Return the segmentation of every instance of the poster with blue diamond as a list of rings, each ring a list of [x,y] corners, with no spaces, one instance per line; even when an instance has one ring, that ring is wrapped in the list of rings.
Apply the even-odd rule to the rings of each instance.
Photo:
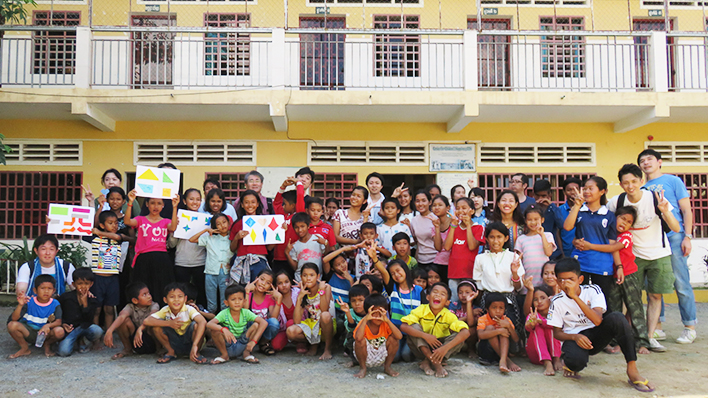
[[[243,245],[255,245],[284,244],[285,232],[282,227],[284,220],[284,215],[265,215],[261,216],[243,216],[243,230],[250,232],[243,240]]]
[[[178,210],[178,225],[174,233],[174,237],[182,239],[188,239],[200,232],[211,227],[211,220],[212,216],[210,214],[202,213],[186,210]]]

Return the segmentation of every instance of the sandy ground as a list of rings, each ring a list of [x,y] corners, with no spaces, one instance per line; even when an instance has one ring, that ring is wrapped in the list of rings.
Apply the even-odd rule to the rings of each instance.
[[[30,357],[13,360],[5,358],[17,350],[17,345],[5,331],[0,335],[0,396],[14,397],[27,396],[30,390],[37,389],[36,397],[127,396],[161,396],[192,397],[197,395],[249,397],[272,396],[284,397],[317,396],[415,396],[438,397],[446,396],[491,397],[555,397],[559,396],[588,397],[673,396],[708,395],[708,326],[698,325],[699,338],[692,345],[677,345],[674,340],[681,330],[677,305],[668,305],[666,331],[669,338],[664,342],[669,351],[639,357],[639,370],[658,387],[653,394],[640,394],[627,385],[622,354],[610,355],[602,353],[593,357],[580,380],[565,379],[559,374],[553,377],[543,376],[541,367],[533,365],[522,359],[517,361],[523,372],[503,376],[493,367],[484,367],[460,354],[451,359],[448,368],[450,376],[444,380],[426,376],[413,364],[395,364],[394,368],[402,374],[398,377],[377,378],[383,369],[372,369],[364,380],[353,378],[354,370],[343,367],[347,360],[341,352],[336,352],[333,360],[326,362],[300,356],[291,348],[272,357],[257,354],[262,364],[251,365],[236,360],[218,366],[193,364],[186,358],[164,365],[157,364],[155,356],[135,356],[119,360],[109,359],[119,349],[106,349],[64,358],[47,358],[36,348]],[[708,304],[699,304],[699,319],[708,319]],[[215,349],[206,347],[202,354],[210,358],[219,354]],[[12,308],[0,308],[0,317],[6,320]]]

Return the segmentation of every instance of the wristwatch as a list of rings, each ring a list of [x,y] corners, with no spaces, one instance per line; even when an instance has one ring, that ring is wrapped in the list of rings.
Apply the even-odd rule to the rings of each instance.
[[[693,234],[685,234],[685,238],[686,237],[692,240],[693,238]]]

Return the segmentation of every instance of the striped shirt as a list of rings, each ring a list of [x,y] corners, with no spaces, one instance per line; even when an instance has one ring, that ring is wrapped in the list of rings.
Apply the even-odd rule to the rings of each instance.
[[[351,287],[350,282],[346,279],[334,273],[329,280],[329,284],[331,288],[332,295],[332,299],[334,300],[336,309],[340,309],[338,302],[339,298],[345,303],[349,303],[349,291]]]
[[[54,315],[55,319],[61,319],[62,315],[61,307],[59,301],[51,297],[47,303],[40,303],[37,299],[37,297],[32,297],[30,301],[24,306],[22,318],[30,328],[37,330],[41,329],[44,325],[48,323],[50,316]]]
[[[523,263],[526,275],[534,277],[533,281],[535,285],[542,280],[542,271],[543,265],[550,259],[545,254],[542,240],[540,234],[536,234],[531,236],[527,235],[520,236],[515,243],[515,249],[521,252],[523,256]],[[548,242],[553,246],[553,250],[555,251],[556,247],[555,241],[552,233],[548,232],[543,232]]]
[[[410,314],[412,310],[413,310],[421,305],[421,300],[420,298],[423,290],[420,286],[414,285],[413,288],[406,293],[401,292],[401,291],[397,284],[393,283],[392,288],[390,291],[390,317],[395,326],[400,326],[402,322],[401,319],[405,316]]]

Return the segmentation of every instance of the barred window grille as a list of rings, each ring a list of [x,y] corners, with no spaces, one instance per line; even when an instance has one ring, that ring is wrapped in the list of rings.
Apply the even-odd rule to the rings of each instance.
[[[375,45],[374,49],[375,69],[375,76],[420,77],[420,52],[421,41],[419,35],[394,34],[384,34],[374,36]],[[420,25],[419,16],[405,15],[402,23],[401,15],[374,15],[374,29],[419,29]]]
[[[543,77],[558,78],[585,77],[585,39],[583,36],[571,35],[554,35],[552,36],[542,36],[541,41],[541,66]],[[584,21],[583,17],[541,17],[540,22],[540,29],[544,31],[580,31],[584,29]]]
[[[250,76],[250,33],[205,33],[205,39],[204,66],[206,76]],[[229,28],[245,28],[250,27],[250,14],[223,13],[219,14],[208,13],[204,15],[204,23],[206,27]]]
[[[75,73],[76,42],[76,31],[37,31],[33,33],[34,48],[33,55],[33,73],[38,74],[48,74],[55,75]],[[60,11],[34,11],[33,16],[34,25],[39,26],[78,26],[80,23],[80,12]]]

